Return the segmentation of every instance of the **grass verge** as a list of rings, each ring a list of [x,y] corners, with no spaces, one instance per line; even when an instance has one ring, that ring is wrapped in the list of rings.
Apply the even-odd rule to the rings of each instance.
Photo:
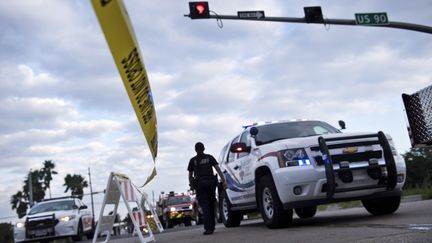
[[[318,210],[322,211],[331,208],[340,209],[344,209],[358,207],[362,207],[362,205],[361,201],[357,200],[355,201],[350,201],[337,203],[333,203],[324,205],[320,205],[318,206]]]
[[[430,185],[428,186],[418,187],[414,188],[410,188],[404,189],[403,194],[403,196],[417,195],[421,195],[423,200],[430,199],[432,199],[432,185]]]

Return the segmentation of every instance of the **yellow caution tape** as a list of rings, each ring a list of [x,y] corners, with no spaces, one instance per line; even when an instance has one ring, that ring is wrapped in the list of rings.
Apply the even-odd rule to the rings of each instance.
[[[116,64],[133,107],[136,114],[152,155],[154,163],[157,155],[158,142],[156,114],[153,102],[153,98],[149,82],[142,58],[130,20],[122,0],[91,0],[94,9]],[[157,173],[154,165],[151,175],[147,179],[144,185],[151,181]]]

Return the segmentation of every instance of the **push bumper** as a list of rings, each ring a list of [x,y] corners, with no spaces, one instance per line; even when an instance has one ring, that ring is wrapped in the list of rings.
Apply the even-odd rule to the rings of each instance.
[[[364,158],[359,159],[354,163],[356,168],[348,168],[352,174],[353,180],[347,183],[342,181],[338,173],[341,169],[340,165],[333,166],[332,160],[332,155],[328,153],[328,148],[332,149],[341,147],[354,146],[352,142],[339,144],[339,143],[327,145],[325,141],[334,140],[344,140],[344,138],[334,138],[318,142],[320,147],[312,148],[312,150],[319,151],[324,155],[323,159],[327,164],[320,166],[316,164],[313,166],[302,166],[276,169],[273,173],[273,177],[278,193],[280,199],[285,209],[317,205],[337,202],[378,198],[396,196],[400,196],[405,180],[406,169],[402,158],[393,155],[387,140],[382,132],[377,134],[365,135],[369,138],[376,138],[376,140],[366,142],[369,144],[374,144],[381,145],[384,157],[379,159],[379,163],[372,166],[366,161],[362,162]],[[386,175],[373,179],[371,175],[366,172],[369,168],[377,168],[386,172]],[[346,140],[360,139],[364,140],[365,136],[345,137]],[[365,142],[357,142],[356,146]],[[319,140],[324,140],[321,136]]]

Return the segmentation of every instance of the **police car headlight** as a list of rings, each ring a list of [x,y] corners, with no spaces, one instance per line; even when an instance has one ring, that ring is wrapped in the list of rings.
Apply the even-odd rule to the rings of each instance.
[[[22,222],[18,222],[17,224],[16,222],[16,227],[18,228],[22,228],[26,225]]]
[[[310,166],[311,162],[304,149],[300,148],[301,149],[291,149],[280,151],[279,162],[280,167],[304,166]]]
[[[193,204],[189,205],[189,209],[193,209],[193,205],[191,205]]]
[[[58,219],[63,222],[67,222],[74,219],[75,217],[75,215],[72,215],[68,216],[64,216],[60,218]]]
[[[172,212],[176,212],[176,208],[175,207],[171,207],[170,210]]]

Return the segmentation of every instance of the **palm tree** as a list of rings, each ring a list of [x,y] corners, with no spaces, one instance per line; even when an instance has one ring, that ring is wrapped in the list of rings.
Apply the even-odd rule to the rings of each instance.
[[[50,198],[51,198],[50,182],[51,182],[53,178],[52,177],[53,174],[58,174],[57,172],[53,170],[55,168],[55,164],[50,160],[45,160],[43,166],[44,166],[41,170],[41,176],[43,180],[44,188],[44,190],[48,189]]]
[[[39,170],[29,171],[29,176],[25,179],[22,191],[18,191],[16,194],[12,195],[10,202],[12,207],[17,213],[19,218],[25,216],[27,210],[30,205],[30,199],[29,182],[31,177],[32,186],[33,198],[32,198],[34,202],[40,202],[45,196],[45,192],[42,184],[40,181],[40,177],[41,173]]]
[[[43,168],[39,170],[30,170],[29,175],[24,181],[24,185],[22,191],[19,191],[11,197],[10,202],[12,207],[17,213],[20,218],[24,216],[29,206],[32,206],[30,202],[30,195],[32,195],[33,202],[39,202],[44,199],[46,189],[49,189],[50,199],[51,197],[50,182],[53,180],[52,175],[58,173],[52,169],[55,169],[55,164],[50,160],[45,160],[43,164]],[[29,191],[30,179],[31,177],[32,192]]]
[[[81,200],[83,196],[83,189],[86,187],[88,187],[88,184],[86,180],[80,175],[78,175],[74,174],[73,176],[69,174],[68,173],[64,179],[65,183],[62,185],[67,187],[66,188],[64,192],[67,192],[70,188],[71,192],[71,196],[72,195],[78,196]]]
[[[34,171],[30,171],[31,175],[32,185],[33,196],[33,200],[34,202],[38,202],[42,201],[45,197],[45,190],[41,180],[42,180],[41,174],[40,170],[32,170]],[[27,198],[29,198],[29,193],[30,195],[29,188],[29,178],[27,178],[24,182],[23,191]]]
[[[23,192],[19,191],[16,194],[12,195],[11,200],[12,209],[16,210],[17,213],[19,218],[21,218],[26,215],[26,211],[29,203]]]

